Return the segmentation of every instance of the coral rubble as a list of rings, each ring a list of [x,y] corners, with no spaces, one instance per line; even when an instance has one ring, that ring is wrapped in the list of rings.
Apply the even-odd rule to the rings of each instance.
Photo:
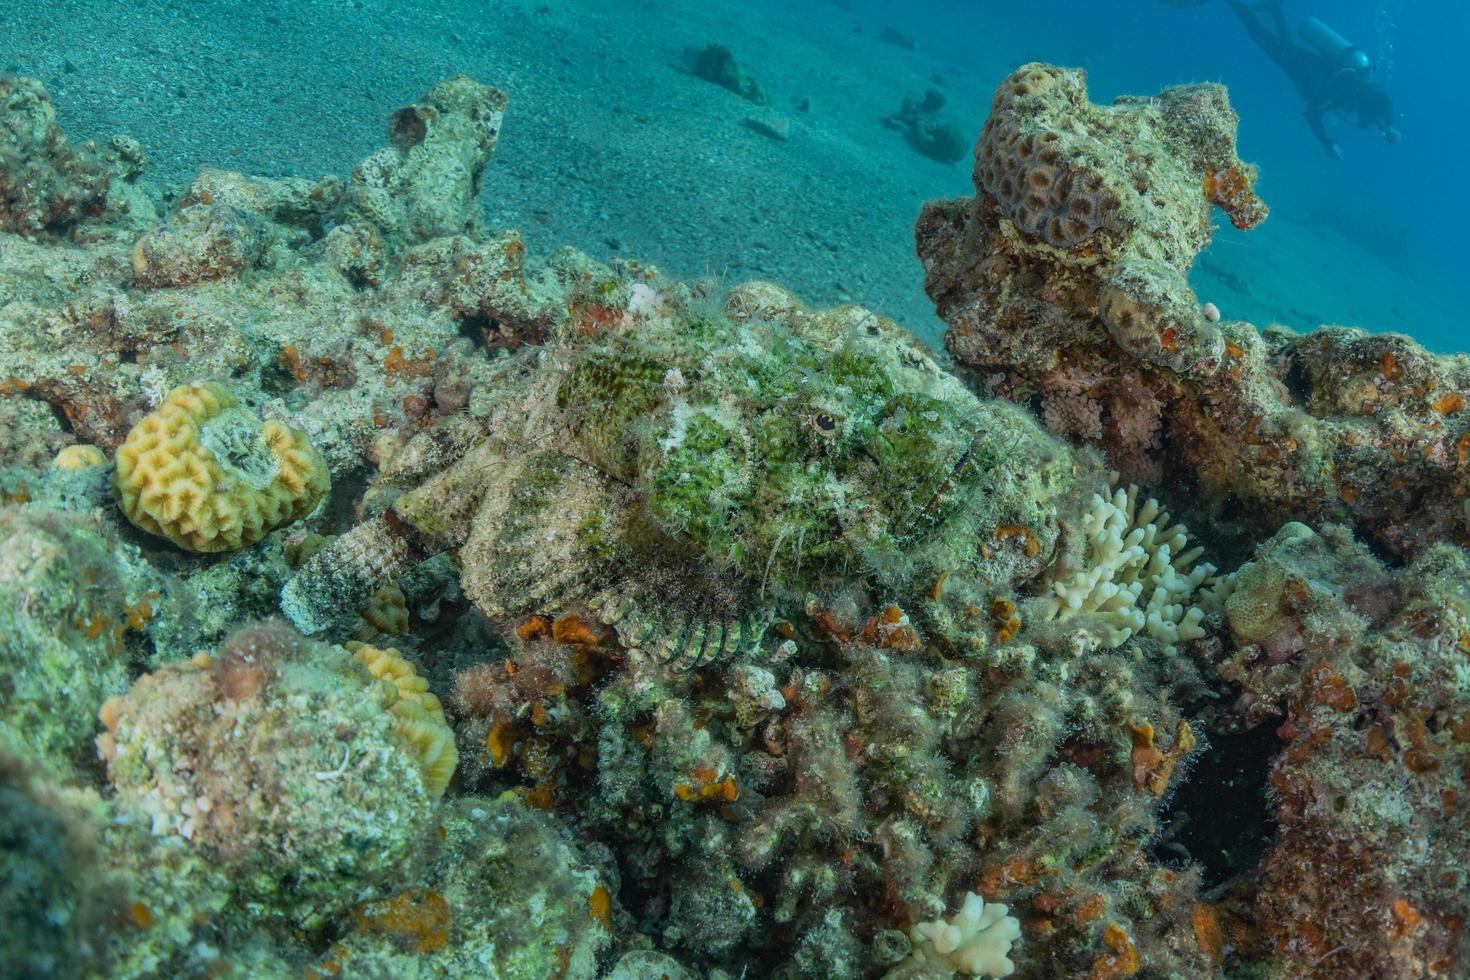
[[[975,151],[975,198],[929,204],[918,224],[919,249],[961,378],[894,324],[857,306],[815,310],[776,284],[679,283],[640,263],[529,256],[518,233],[485,229],[476,202],[507,104],[500,91],[460,77],[391,116],[387,144],[346,177],[267,179],[206,168],[175,198],[148,186],[135,145],[71,149],[37,83],[0,78],[0,664],[0,939],[24,975],[265,976],[942,978],[953,976],[1452,976],[1464,972],[1470,696],[1464,358],[1432,358],[1403,337],[1223,322],[1187,285],[1216,206],[1242,228],[1264,219],[1223,88],[1204,84],[1092,106],[1080,72],[1029,64],[1002,82]],[[1191,854],[1206,819],[1228,810],[1271,826],[1267,844]],[[1238,737],[1256,739],[1269,761],[1190,795]],[[691,51],[689,69],[761,101],[727,50]]]

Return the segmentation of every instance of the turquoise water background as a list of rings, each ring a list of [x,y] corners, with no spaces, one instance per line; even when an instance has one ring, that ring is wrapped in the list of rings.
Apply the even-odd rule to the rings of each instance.
[[[815,302],[858,301],[888,313],[937,346],[942,329],[924,295],[910,230],[921,201],[969,191],[968,161],[943,164],[917,155],[880,119],[931,88],[946,97],[941,116],[967,134],[978,133],[993,85],[1016,64],[1034,58],[1087,67],[1095,101],[1199,79],[1225,82],[1242,116],[1241,156],[1259,164],[1272,219],[1249,235],[1226,227],[1195,269],[1198,292],[1230,316],[1305,330],[1326,322],[1405,331],[1438,350],[1464,350],[1460,182],[1468,148],[1463,64],[1470,47],[1470,13],[1452,1],[1286,3],[1293,22],[1315,13],[1365,49],[1396,99],[1404,140],[1390,147],[1374,134],[1331,123],[1346,155],[1334,161],[1314,142],[1286,77],[1254,48],[1222,0],[1182,7],[1153,0],[1019,5],[955,0],[710,0],[696,4],[671,0],[305,0],[259,3],[44,0],[0,8],[0,69],[42,77],[76,139],[130,132],[148,147],[154,178],[178,184],[202,164],[272,175],[341,172],[380,142],[385,115],[445,76],[463,72],[505,88],[513,101],[483,202],[493,224],[518,226],[538,252],[565,245],[653,262],[682,277],[774,278]],[[684,46],[725,43],[773,98],[765,111],[677,69]],[[788,141],[772,140],[743,125],[756,112],[785,116],[792,126]],[[913,40],[912,48],[879,39],[886,27]]]

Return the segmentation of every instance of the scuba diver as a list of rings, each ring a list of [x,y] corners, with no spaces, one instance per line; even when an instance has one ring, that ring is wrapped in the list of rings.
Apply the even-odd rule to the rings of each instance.
[[[1270,0],[1251,6],[1241,0],[1226,0],[1253,40],[1287,75],[1306,102],[1304,114],[1316,138],[1334,158],[1342,158],[1342,148],[1327,132],[1323,117],[1333,112],[1360,128],[1376,127],[1390,143],[1397,143],[1401,135],[1394,123],[1393,103],[1385,90],[1370,79],[1371,65],[1366,54],[1314,16],[1305,20],[1300,31],[1307,47],[1293,41],[1279,0]],[[1269,24],[1262,12],[1270,14]]]

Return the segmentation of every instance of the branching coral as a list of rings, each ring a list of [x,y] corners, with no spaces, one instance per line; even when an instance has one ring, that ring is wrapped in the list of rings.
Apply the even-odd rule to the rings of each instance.
[[[135,427],[117,451],[115,489],[119,505],[131,522],[188,550],[206,552],[231,550],[255,543],[271,531],[307,514],[327,491],[330,479],[325,463],[303,433],[274,421],[265,422],[239,406],[231,393],[218,383],[185,385],[171,391],[158,408]]]
[[[1086,540],[1084,562],[1068,574],[1058,573],[1052,583],[1053,595],[1044,603],[1048,619],[1086,618],[1102,627],[1106,645],[1115,648],[1134,636],[1145,636],[1159,642],[1168,652],[1176,652],[1178,642],[1204,637],[1204,609],[1194,603],[1201,587],[1213,577],[1215,567],[1207,563],[1195,565],[1203,549],[1188,549],[1187,529],[1182,525],[1169,525],[1169,516],[1153,498],[1140,505],[1136,486],[1117,490],[1110,496],[1096,493],[1082,523]]]
[[[986,903],[979,895],[969,891],[965,896],[961,907],[952,917],[916,924],[910,936],[913,943],[912,961],[921,964],[933,963],[972,977],[1007,977],[1016,969],[1009,957],[1012,943],[1021,937],[1020,921],[1009,914],[1005,904]]]

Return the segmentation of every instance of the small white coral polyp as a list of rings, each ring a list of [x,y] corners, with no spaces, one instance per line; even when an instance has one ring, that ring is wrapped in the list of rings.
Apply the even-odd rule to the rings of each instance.
[[[1005,977],[1014,972],[1015,967],[1009,956],[1012,943],[1020,937],[1019,921],[1009,913],[1005,904],[988,904],[976,893],[968,892],[959,910],[947,920],[940,919],[915,925],[909,934],[914,947],[910,957],[914,962],[945,967],[971,977]]]
[[[1053,594],[1046,601],[1047,618],[1055,620],[1083,617],[1103,626],[1105,644],[1114,648],[1134,636],[1145,636],[1159,641],[1167,652],[1175,653],[1177,643],[1202,637],[1205,610],[1196,605],[1198,589],[1213,577],[1216,567],[1207,563],[1195,564],[1203,549],[1187,549],[1188,535],[1184,525],[1169,525],[1169,516],[1152,497],[1140,506],[1136,486],[1107,495],[1095,494],[1083,523],[1087,543],[1083,566],[1058,576],[1052,584]],[[1207,595],[1198,598],[1208,604]]]

